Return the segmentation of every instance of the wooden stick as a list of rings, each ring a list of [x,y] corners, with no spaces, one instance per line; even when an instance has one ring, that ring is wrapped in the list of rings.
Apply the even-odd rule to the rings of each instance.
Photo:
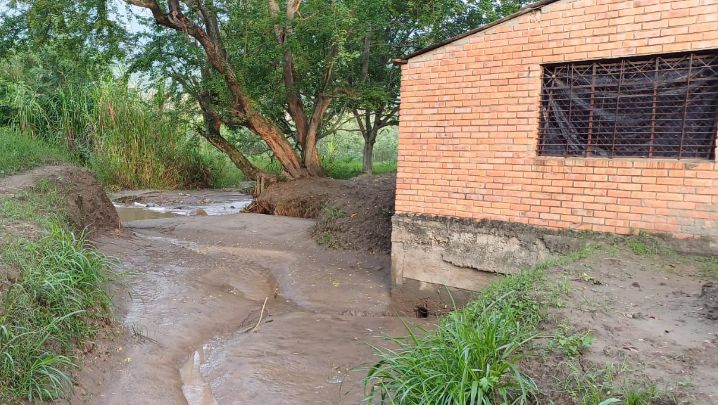
[[[252,332],[256,332],[256,331],[260,324],[263,318],[263,315],[268,298],[266,296],[261,310],[259,319],[256,325],[251,329],[249,330]]]

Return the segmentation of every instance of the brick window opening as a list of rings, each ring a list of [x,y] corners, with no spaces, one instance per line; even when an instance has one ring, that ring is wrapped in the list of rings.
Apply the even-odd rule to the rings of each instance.
[[[718,112],[718,50],[710,53],[689,53],[637,59],[633,58],[605,61],[580,62],[544,66],[541,102],[541,118],[538,154],[549,156],[620,157],[715,159]]]

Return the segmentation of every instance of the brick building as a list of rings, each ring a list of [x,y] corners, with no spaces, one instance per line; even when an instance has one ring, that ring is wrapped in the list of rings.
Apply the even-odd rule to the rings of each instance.
[[[642,231],[669,235],[705,250],[718,248],[718,168],[715,163],[718,110],[718,0],[555,0],[536,3],[511,16],[394,62],[402,65],[402,77],[396,207],[393,232],[393,272],[396,285],[413,280],[477,290],[484,281],[479,270],[509,273],[564,249],[566,229],[627,234]]]

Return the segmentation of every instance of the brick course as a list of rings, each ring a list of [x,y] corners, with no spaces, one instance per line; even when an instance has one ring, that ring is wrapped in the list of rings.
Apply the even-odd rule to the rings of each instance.
[[[567,228],[627,234],[639,230],[671,234],[679,238],[704,236],[718,241],[718,167],[714,161],[625,158],[618,159],[537,157],[542,64],[714,49],[718,49],[718,0],[638,0],[632,1],[562,0],[410,59],[402,68],[402,78],[396,212],[510,221],[551,228]]]

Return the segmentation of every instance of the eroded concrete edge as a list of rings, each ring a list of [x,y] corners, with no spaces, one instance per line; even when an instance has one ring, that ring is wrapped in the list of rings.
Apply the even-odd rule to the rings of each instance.
[[[570,232],[546,230],[522,224],[484,220],[479,221],[439,216],[398,214],[393,217],[392,246],[392,275],[394,287],[401,286],[409,279],[423,283],[443,285],[473,291],[480,291],[498,274],[512,274],[528,268],[541,261],[569,253],[583,247],[587,241]]]

